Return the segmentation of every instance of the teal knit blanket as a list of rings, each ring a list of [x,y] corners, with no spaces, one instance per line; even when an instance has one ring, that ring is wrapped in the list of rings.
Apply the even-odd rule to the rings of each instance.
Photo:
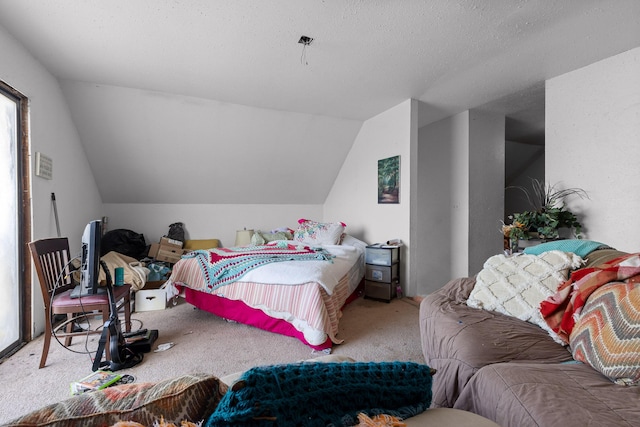
[[[358,423],[357,414],[363,413],[369,416],[387,414],[403,419],[416,415],[428,409],[432,399],[432,371],[428,366],[410,362],[360,362],[310,363],[304,363],[256,367],[245,372],[223,397],[214,412],[206,422],[205,427],[236,426],[351,426]]]

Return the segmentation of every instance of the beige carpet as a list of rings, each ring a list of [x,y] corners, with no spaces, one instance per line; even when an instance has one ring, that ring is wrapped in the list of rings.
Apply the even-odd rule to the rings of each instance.
[[[209,313],[195,309],[184,301],[163,311],[139,312],[132,315],[134,330],[141,327],[159,330],[159,338],[155,345],[171,342],[175,345],[167,351],[146,353],[142,363],[130,369],[117,372],[134,375],[137,382],[152,382],[187,373],[203,372],[223,376],[259,365],[293,362],[325,355],[314,351],[296,339],[275,334],[244,325],[228,322]],[[86,347],[91,350],[91,355],[70,352],[53,340],[45,368],[38,369],[43,340],[42,336],[28,344],[0,364],[0,424],[45,405],[70,397],[70,383],[91,373],[92,358],[97,347],[99,335],[90,335]],[[360,361],[405,361],[424,362],[421,350],[418,319],[419,303],[407,298],[393,300],[389,303],[359,298],[344,308],[338,337],[345,342],[333,348],[332,354],[348,356]],[[82,352],[85,347],[85,340],[77,337],[70,349]]]

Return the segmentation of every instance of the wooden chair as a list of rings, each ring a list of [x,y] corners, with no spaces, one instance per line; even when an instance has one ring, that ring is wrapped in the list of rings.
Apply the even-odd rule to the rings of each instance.
[[[72,280],[70,264],[71,260],[69,246],[67,238],[49,238],[35,241],[28,244],[30,249],[41,288],[45,311],[45,338],[39,368],[45,367],[52,335],[59,337],[65,337],[64,347],[71,345],[72,336],[85,336],[90,333],[102,333],[102,328],[88,331],[73,331],[76,318],[84,317],[84,313],[101,312],[103,323],[109,319],[110,313],[110,303],[107,293],[84,296],[80,298],[71,298],[70,294],[74,287]],[[126,332],[130,331],[131,326],[130,313],[130,301],[131,287],[128,283],[122,286],[114,286],[114,296],[117,303],[118,313],[124,307],[124,321]],[[58,314],[66,314],[67,320],[54,329],[52,325],[52,317]],[[109,352],[105,351],[108,360]],[[65,331],[60,331],[64,327]]]

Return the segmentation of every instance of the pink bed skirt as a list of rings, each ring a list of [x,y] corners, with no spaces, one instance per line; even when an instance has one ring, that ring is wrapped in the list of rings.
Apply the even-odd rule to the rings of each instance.
[[[296,338],[313,349],[320,351],[332,348],[333,343],[329,337],[321,345],[311,345],[305,340],[304,335],[285,320],[270,317],[261,310],[250,307],[243,302],[238,300],[234,300],[184,287],[185,297],[187,302],[202,310],[212,313],[222,318],[235,321],[262,329],[268,331]],[[347,298],[343,307],[361,295],[361,285]]]

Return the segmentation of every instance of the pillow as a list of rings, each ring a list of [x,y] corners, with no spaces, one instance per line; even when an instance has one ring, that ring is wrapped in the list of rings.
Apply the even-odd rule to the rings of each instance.
[[[273,241],[286,240],[291,240],[292,235],[287,232],[265,232],[258,230],[253,233],[251,240],[251,244],[255,246],[262,245]]]
[[[190,251],[197,250],[204,250],[212,248],[219,247],[220,243],[219,239],[198,239],[194,240],[185,240],[183,248]]]
[[[294,232],[293,240],[310,246],[329,245],[337,245],[341,242],[346,225],[343,223],[322,223],[304,219],[300,219],[298,229]]]
[[[629,253],[612,249],[601,249],[593,251],[589,254],[585,261],[583,268],[587,268],[596,267],[602,264],[604,264],[621,257],[629,254]]]
[[[494,311],[536,324],[546,330],[551,331],[539,312],[539,304],[549,296],[554,295],[559,285],[567,280],[570,269],[578,268],[582,264],[582,259],[574,253],[555,251],[550,251],[537,255],[522,254],[513,256],[497,255],[489,258],[476,278],[476,283],[467,300],[467,305],[471,307]]]
[[[612,282],[597,289],[589,296],[583,309],[570,335],[569,343],[574,359],[589,365],[616,383],[624,385],[640,384],[640,284],[633,283]]]
[[[163,418],[168,421],[177,422],[184,420],[199,421],[205,419],[212,413],[227,390],[227,386],[219,381],[217,377],[206,374],[192,374],[156,383],[135,383],[106,388],[102,390],[86,393],[39,409],[9,423],[8,426],[37,426],[58,427],[85,425],[111,425],[121,421],[131,420],[146,425],[151,425],[157,420]]]
[[[343,236],[342,240],[341,245],[350,246],[352,246],[358,248],[363,251],[365,251],[365,249],[368,244],[365,242],[345,233]]]
[[[357,413],[363,412],[370,416],[384,413],[405,419],[428,409],[432,399],[432,370],[427,365],[409,362],[328,362],[324,363],[301,363],[255,367],[247,371],[230,388],[204,427],[223,425],[268,425],[255,423],[257,419],[277,419],[277,425],[287,426],[292,425],[319,426],[332,425],[355,425]]]
[[[523,251],[526,254],[539,255],[547,251],[553,250],[557,250],[565,252],[571,252],[576,254],[582,258],[586,258],[586,256],[594,250],[606,248],[611,249],[610,247],[602,243],[590,240],[574,239],[564,239],[560,240],[556,240],[543,243],[533,246],[526,247]]]

